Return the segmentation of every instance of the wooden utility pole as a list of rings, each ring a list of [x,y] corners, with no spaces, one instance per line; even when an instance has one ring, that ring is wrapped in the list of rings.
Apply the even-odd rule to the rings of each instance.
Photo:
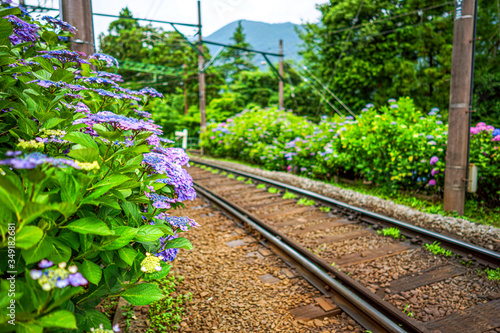
[[[201,132],[204,132],[206,127],[206,105],[205,84],[204,61],[203,53],[202,32],[201,9],[201,5],[200,0],[198,0],[198,30],[199,44],[198,46],[200,53],[198,56],[199,85],[199,92],[200,114],[201,115],[200,126]]]
[[[474,59],[476,12],[477,7],[476,0],[455,0],[456,7],[455,12],[454,33],[452,59],[449,116],[448,145],[446,159],[445,186],[443,208],[447,211],[455,211],[460,215],[464,214],[465,199],[467,183],[470,130],[470,114],[472,110],[473,73]]]
[[[283,39],[279,41],[280,48],[279,52],[280,56],[279,71],[279,73],[281,77],[279,81],[279,109],[284,109],[284,82],[282,78],[284,77],[284,67],[283,46]]]
[[[93,20],[92,5],[91,0],[60,0],[60,14],[62,19],[78,29],[74,38],[71,38],[71,50],[76,51],[83,52],[87,55],[95,54],[94,37]]]

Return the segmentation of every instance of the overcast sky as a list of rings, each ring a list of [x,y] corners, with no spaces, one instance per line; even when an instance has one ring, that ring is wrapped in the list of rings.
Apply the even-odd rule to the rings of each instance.
[[[242,19],[274,23],[292,22],[297,23],[316,21],[319,17],[319,11],[315,9],[316,4],[325,3],[327,0],[202,0],[202,13],[203,35],[207,36],[231,22]],[[132,12],[134,17],[196,24],[198,19],[197,12],[197,0],[93,0],[93,12],[107,14],[118,15],[121,9],[127,6]],[[96,37],[102,32],[106,32],[109,24],[113,19],[94,15],[94,27]],[[58,8],[59,0],[26,0],[26,3],[35,5],[39,3],[47,7]],[[179,30],[184,33],[190,35],[194,34],[195,30],[187,27]],[[169,31],[169,26],[163,26]]]

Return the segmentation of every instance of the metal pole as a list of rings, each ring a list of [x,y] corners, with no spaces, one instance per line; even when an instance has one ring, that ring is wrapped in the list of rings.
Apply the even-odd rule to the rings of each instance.
[[[198,55],[199,79],[199,92],[200,112],[201,116],[200,127],[202,132],[206,129],[206,105],[205,84],[204,61],[203,55]],[[200,52],[203,52],[202,30],[201,17],[201,5],[200,0],[198,0],[198,27],[199,31],[198,33],[199,41],[199,45],[198,45]]]
[[[94,37],[93,20],[92,5],[91,0],[60,0],[60,14],[62,19],[78,29],[74,38],[71,38],[71,50],[76,51],[83,52],[87,55],[95,54]]]
[[[470,117],[472,97],[472,84],[471,79],[473,71],[474,27],[476,12],[475,0],[455,0],[456,7],[455,12],[454,35],[452,57],[449,116],[448,145],[446,157],[446,166],[443,208],[447,211],[455,211],[460,215],[464,215],[468,159],[468,147],[470,132]]]
[[[284,109],[284,82],[282,78],[283,78],[284,72],[284,67],[283,46],[283,40],[279,40],[280,50],[279,49],[280,56],[279,73],[281,77],[279,81],[279,109]]]

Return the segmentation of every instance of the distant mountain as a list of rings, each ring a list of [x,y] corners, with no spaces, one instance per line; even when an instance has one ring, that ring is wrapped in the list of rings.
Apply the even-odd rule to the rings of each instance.
[[[243,29],[246,36],[246,40],[251,46],[255,50],[277,53],[279,53],[279,40],[283,38],[284,46],[285,59],[290,60],[301,61],[301,57],[298,53],[301,41],[296,31],[296,27],[302,29],[300,25],[289,23],[279,23],[273,24],[255,21],[241,20]],[[235,21],[230,23],[208,36],[204,37],[207,41],[217,42],[227,44],[231,44],[231,39],[236,29],[239,21]],[[265,59],[260,55],[256,55],[253,60],[255,65],[263,69],[267,68],[267,64],[262,64]],[[206,44],[210,50],[211,55],[216,54],[220,47]],[[274,63],[279,60],[275,57],[268,57]]]

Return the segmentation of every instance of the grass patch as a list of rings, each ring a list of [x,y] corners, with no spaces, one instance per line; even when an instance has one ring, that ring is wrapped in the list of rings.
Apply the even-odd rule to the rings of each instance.
[[[259,184],[255,187],[258,189],[266,189],[266,185],[264,184]]]
[[[238,181],[245,181],[246,178],[242,176],[240,176],[235,179]]]
[[[385,228],[376,232],[380,235],[382,235],[387,237],[391,237],[395,239],[398,239],[402,237],[399,229],[394,227],[390,227],[392,228]]]
[[[150,306],[149,314],[151,323],[150,329],[147,332],[154,332],[158,331],[162,332],[173,331],[179,329],[179,325],[181,322],[185,313],[183,306],[192,298],[190,292],[186,295],[179,294],[175,296],[171,296],[175,291],[176,286],[183,282],[183,277],[168,276],[168,277],[161,281],[159,286],[162,293],[167,296],[161,300],[154,303]]]
[[[224,171],[220,173],[220,175],[225,176],[228,174],[226,173],[228,172]]]
[[[227,177],[231,179],[234,179],[235,177],[235,175],[233,174],[229,174]]]
[[[319,211],[325,212],[327,213],[331,211],[331,207],[325,206],[323,206],[319,208],[321,210]]]
[[[488,268],[485,271],[486,274],[489,280],[494,281],[499,281],[500,283],[500,268],[495,269],[495,270]]]
[[[451,257],[453,254],[450,250],[446,250],[439,245],[440,243],[436,241],[431,244],[425,244],[425,247],[431,252],[436,255],[442,255],[447,257]]]
[[[253,182],[250,178],[244,183],[249,185],[253,184]]]
[[[288,191],[287,190],[283,196],[283,199],[294,199],[298,197],[297,195],[292,193]]]
[[[298,205],[307,206],[312,206],[316,203],[312,200],[309,200],[305,198],[301,198],[297,203]]]
[[[272,194],[274,194],[279,193],[279,189],[272,187],[268,189],[268,192]]]

